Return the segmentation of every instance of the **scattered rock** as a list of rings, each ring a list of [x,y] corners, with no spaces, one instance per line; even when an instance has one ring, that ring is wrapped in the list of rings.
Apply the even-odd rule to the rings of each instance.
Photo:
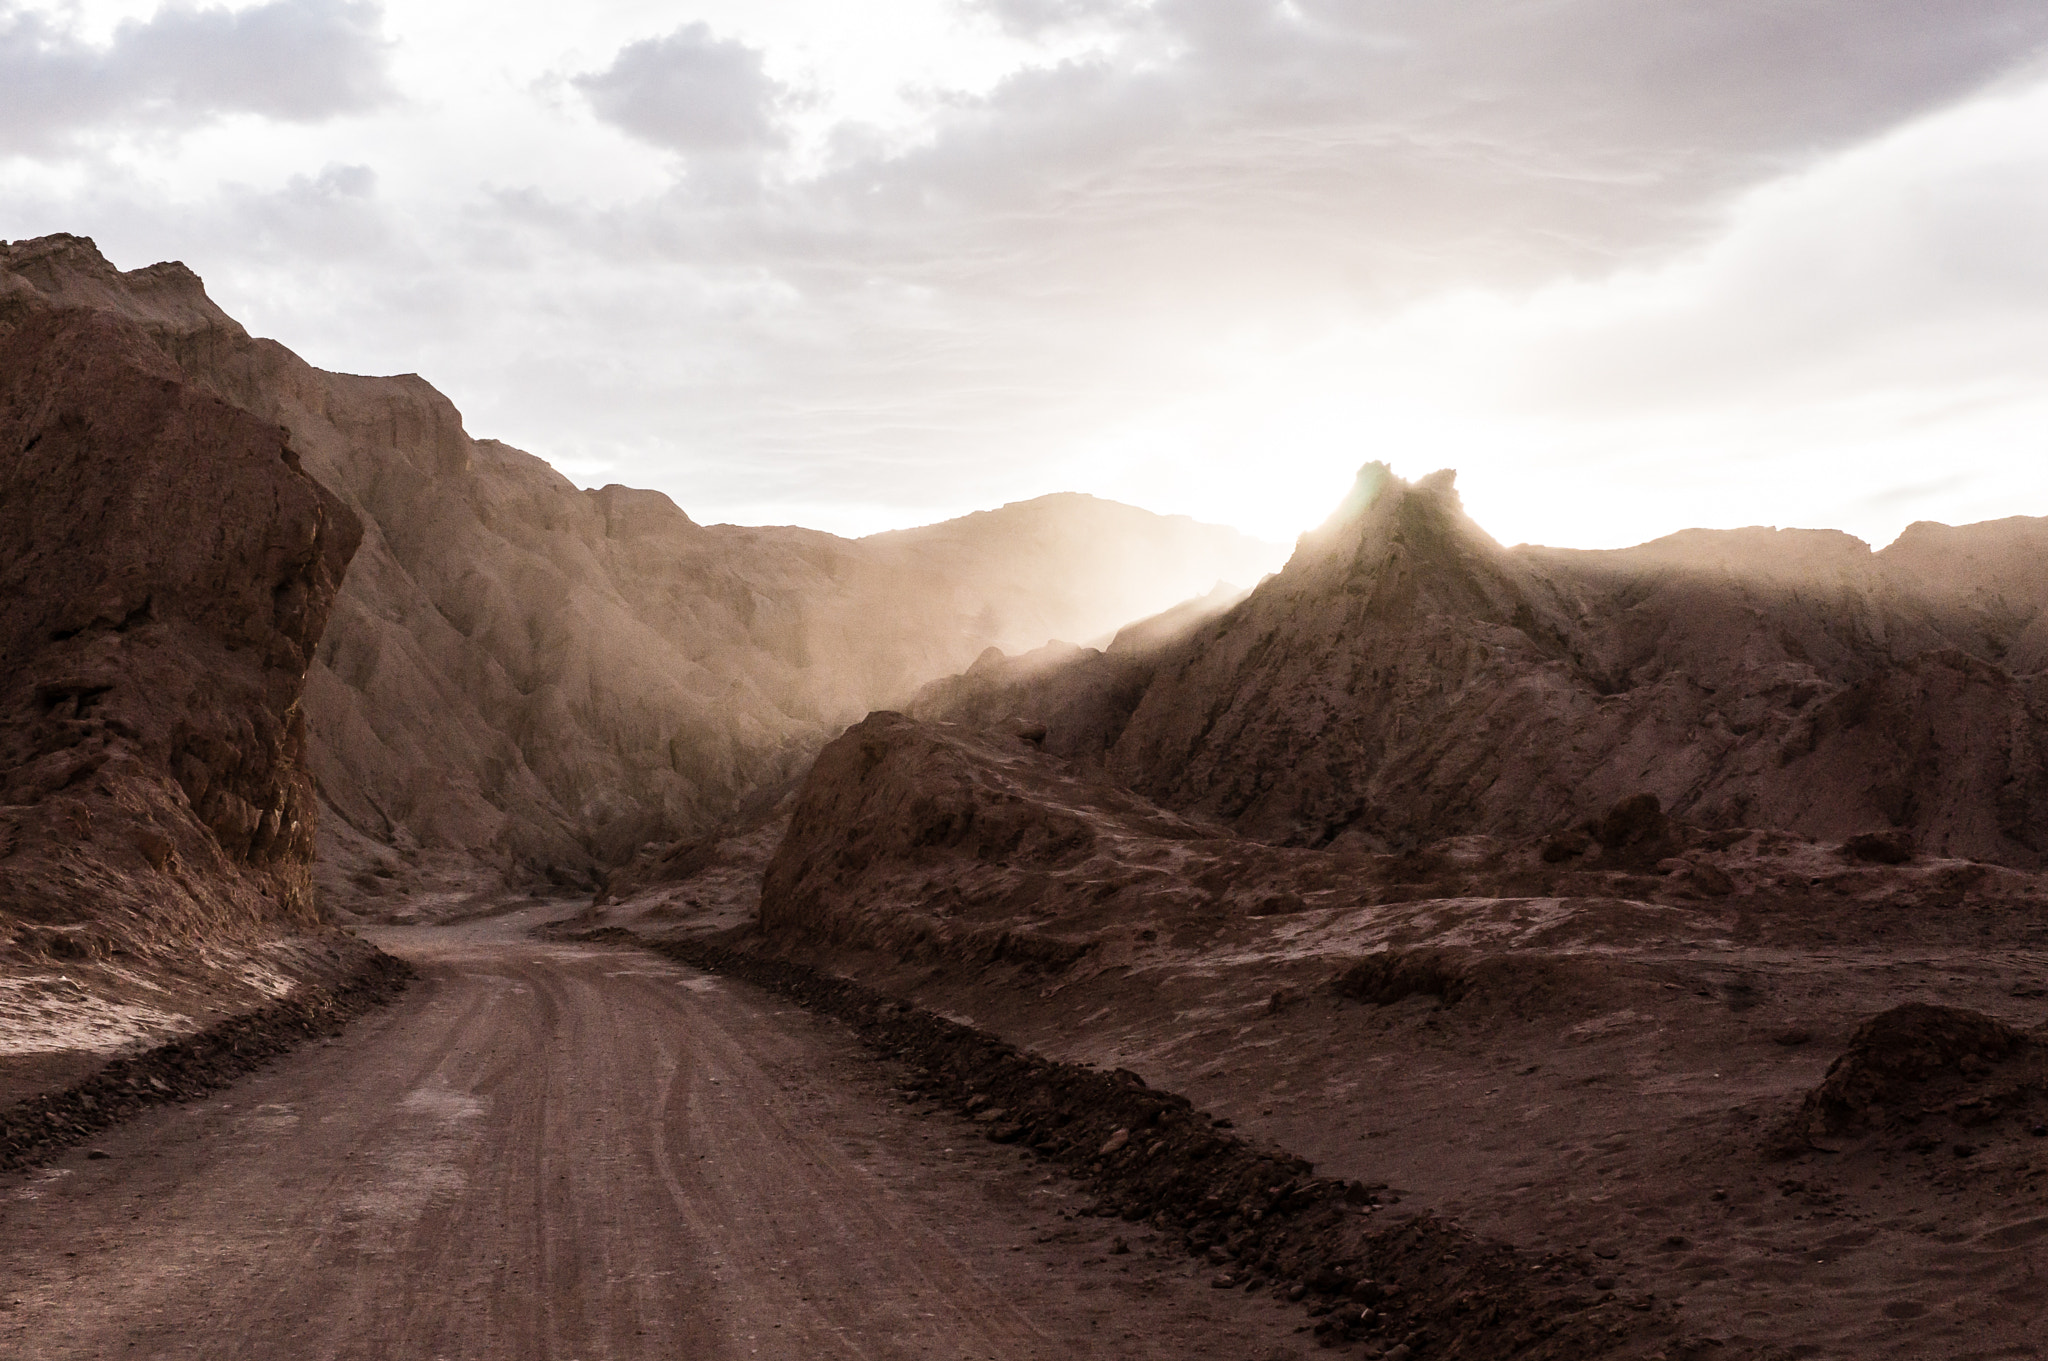
[[[1552,834],[1543,841],[1540,851],[1541,859],[1547,863],[1561,863],[1585,853],[1594,843],[1594,838],[1587,828],[1579,826]]]
[[[1682,839],[1655,794],[1644,792],[1621,800],[1614,804],[1598,822],[1594,834],[1605,854],[1603,862],[1651,866],[1674,857],[1682,845]],[[1689,868],[1683,860],[1677,860],[1677,868]]]
[[[1703,860],[1692,859],[1688,861],[1687,874],[1690,882],[1701,891],[1712,896],[1727,896],[1735,892],[1736,884],[1732,877],[1716,865]]]
[[[1468,983],[1459,956],[1450,952],[1387,950],[1364,956],[1337,975],[1330,986],[1338,996],[1375,1005],[1389,1005],[1415,995],[1436,996],[1448,1007],[1463,998]]]
[[[1966,1060],[1993,1066],[2033,1047],[2029,1037],[1992,1017],[1971,1010],[1912,1002],[1886,1011],[1864,1023],[1855,1033],[1847,1050],[1833,1062],[1821,1084],[1805,1099],[1796,1126],[1807,1136],[1841,1133],[1866,1122],[1875,1111],[1908,1108],[1924,1084],[1940,1076],[1960,1072]]]
[[[1848,839],[1842,846],[1842,853],[1848,858],[1869,863],[1892,865],[1904,864],[1912,860],[1915,853],[1915,844],[1911,832],[1897,828],[1860,834]]]

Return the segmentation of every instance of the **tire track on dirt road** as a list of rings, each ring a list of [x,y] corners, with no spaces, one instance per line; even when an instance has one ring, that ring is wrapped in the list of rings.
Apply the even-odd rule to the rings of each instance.
[[[420,978],[400,1001],[206,1100],[156,1109],[96,1139],[104,1160],[77,1149],[47,1167],[0,1179],[0,1354],[26,1361],[174,1357],[396,1361],[472,1358],[862,1358],[1254,1357],[1295,1354],[1294,1316],[1262,1300],[1208,1290],[1175,1251],[1107,1259],[1092,1238],[1133,1229],[1059,1217],[1067,1193],[1012,1153],[888,1101],[875,1064],[843,1029],[756,991],[639,952],[529,940],[520,914],[457,928],[379,931],[378,943],[414,963]]]

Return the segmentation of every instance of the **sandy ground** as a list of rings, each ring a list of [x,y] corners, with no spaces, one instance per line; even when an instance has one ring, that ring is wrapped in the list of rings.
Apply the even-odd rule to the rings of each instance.
[[[154,1111],[41,1170],[0,1180],[0,1354],[13,1358],[158,1357],[258,1358],[1193,1357],[1277,1358],[1306,1354],[1299,1309],[1207,1288],[1207,1274],[1139,1228],[1073,1216],[1076,1193],[1034,1161],[981,1141],[955,1116],[910,1112],[889,1098],[890,1073],[833,1023],[643,953],[535,942],[524,934],[548,910],[534,909],[450,928],[383,928],[377,942],[414,962],[422,976],[402,1000],[212,1100]]]
[[[1866,1017],[1907,1000],[1973,1007],[2027,1030],[2043,1024],[2048,952],[2010,939],[1967,949],[1908,939],[1880,947],[1671,939],[1662,942],[1627,949],[1579,940],[1529,961],[1556,971],[1506,999],[1447,1004],[1425,995],[1378,1007],[1339,999],[1315,984],[1317,959],[1231,959],[1221,952],[1047,987],[838,955],[837,968],[1059,1058],[1127,1067],[1316,1162],[1320,1174],[1389,1183],[1405,1208],[1433,1211],[1530,1250],[1584,1249],[1606,1265],[1612,1288],[1673,1301],[1701,1356],[1976,1361],[2048,1355],[2048,1105],[2039,1099],[1987,1125],[1937,1115],[1781,1155],[1772,1140]]]

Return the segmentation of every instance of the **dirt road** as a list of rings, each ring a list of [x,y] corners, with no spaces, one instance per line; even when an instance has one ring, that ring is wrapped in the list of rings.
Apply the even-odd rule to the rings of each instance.
[[[692,1358],[758,1357],[974,1358],[1300,1355],[1298,1310],[1207,1288],[1206,1274],[1133,1226],[1073,1217],[1070,1185],[944,1114],[919,1115],[890,1103],[884,1073],[837,1027],[758,993],[637,953],[531,941],[525,914],[467,927],[383,931],[378,942],[414,961],[422,977],[400,1002],[204,1103],[163,1108],[130,1124],[36,1172],[0,1180],[0,1355],[16,1358]]]

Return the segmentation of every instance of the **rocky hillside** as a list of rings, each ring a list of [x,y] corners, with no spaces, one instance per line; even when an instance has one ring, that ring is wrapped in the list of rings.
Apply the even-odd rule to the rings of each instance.
[[[804,782],[761,885],[758,946],[1000,1034],[1009,1044],[1186,1095],[1243,1138],[1299,1151],[1319,1174],[1374,1189],[1389,1233],[1419,1210],[1518,1247],[1522,1270],[1575,1259],[1579,1304],[1623,1298],[1638,1312],[1675,1304],[1690,1340],[1654,1355],[1781,1357],[1843,1335],[1843,1356],[1936,1356],[1957,1312],[1987,1347],[2021,1348],[2039,1321],[1953,1288],[1955,1244],[1981,1244],[1969,1267],[2010,1297],[2027,1299],[2039,1229],[2017,1221],[2039,1197],[2048,1106],[2039,1028],[2047,874],[1915,850],[1895,827],[1828,842],[1761,827],[1702,827],[1637,793],[1580,822],[1531,836],[1467,833],[1380,854],[1348,834],[1321,848],[1277,845],[1147,803],[1101,766],[1047,752],[1057,733],[1023,721],[979,728],[877,713],[827,746]],[[731,928],[725,864],[593,910],[591,920],[659,937]],[[1230,1286],[1274,1273],[1249,1226],[1191,1233]],[[980,1086],[971,1109],[991,1139],[1046,1138],[1017,1088]],[[1091,1140],[1080,1156],[1200,1185],[1133,1123],[1129,1143]],[[1931,787],[1966,812],[1975,750],[1955,750],[1935,718]],[[1327,1342],[1368,1339],[1386,1320],[1325,1314],[1315,1328]],[[1431,1353],[1466,1355],[1472,1334],[1436,1333]],[[1856,747],[1829,730],[1793,761]],[[1178,672],[1156,662],[1135,713]],[[1437,615],[1440,645],[1454,658],[1459,617]],[[1475,573],[1467,604],[1499,586]],[[1825,687],[1797,708],[1841,703]],[[1974,676],[1987,661],[1937,663]]]
[[[807,530],[698,525],[662,494],[618,487],[581,491],[533,455],[467,434],[452,403],[418,377],[363,378],[318,371],[276,343],[251,337],[208,299],[198,278],[176,263],[120,273],[83,238],[57,236],[0,248],[0,306],[19,316],[60,304],[101,309],[135,323],[178,363],[186,380],[287,431],[307,470],[362,518],[364,539],[307,682],[312,764],[331,815],[322,822],[323,885],[337,903],[366,906],[401,889],[476,887],[479,866],[496,877],[581,883],[644,844],[704,832],[751,793],[789,781],[839,727],[967,665],[986,648],[1029,649],[1055,637],[1084,641],[1227,579],[1247,583],[1272,565],[1268,549],[1231,532],[1079,496],[1049,497],[929,528],[853,541]]]
[[[361,529],[355,515],[305,471],[282,429],[193,386],[135,324],[101,311],[10,308],[0,314],[0,953],[13,969],[44,961],[177,967],[317,921],[311,881],[315,814],[301,686]]]
[[[1933,853],[2031,868],[2048,866],[2048,520],[2016,519],[1959,528],[1918,524],[1882,553],[1831,531],[1692,531],[1625,551],[1581,552],[1497,545],[1464,515],[1448,472],[1409,485],[1372,464],[1340,512],[1302,541],[1287,567],[1225,613],[1126,648],[982,660],[965,676],[928,688],[912,711],[987,726],[1006,719],[1047,725],[1047,749],[1100,767],[1142,796],[1276,844],[1392,851],[1460,834],[1531,835],[1583,825],[1630,795],[1652,794],[1669,813],[1704,828],[1770,827],[1825,841],[1888,830]]]

